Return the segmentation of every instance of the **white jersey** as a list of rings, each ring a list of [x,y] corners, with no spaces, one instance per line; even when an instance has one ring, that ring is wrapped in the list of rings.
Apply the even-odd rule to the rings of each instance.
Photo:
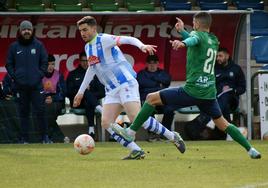
[[[83,93],[92,79],[96,75],[100,81],[105,87],[106,92],[114,91],[122,85],[136,78],[136,73],[133,69],[129,62],[128,62],[119,48],[118,45],[123,44],[131,44],[141,48],[144,44],[136,38],[124,36],[117,36],[106,34],[97,34],[92,40],[85,45],[85,51],[88,59],[89,67],[86,74],[82,84],[78,92],[79,93]]]

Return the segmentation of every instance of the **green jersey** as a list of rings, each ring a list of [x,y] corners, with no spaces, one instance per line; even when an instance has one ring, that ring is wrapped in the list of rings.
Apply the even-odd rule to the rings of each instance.
[[[196,98],[203,99],[215,99],[216,97],[215,77],[214,74],[214,67],[216,59],[218,47],[219,47],[219,42],[216,36],[210,33],[197,31],[193,31],[190,33],[190,37],[193,36],[198,39],[198,44],[193,46],[189,46],[187,50],[186,78],[186,83],[184,87],[185,92],[192,96]]]

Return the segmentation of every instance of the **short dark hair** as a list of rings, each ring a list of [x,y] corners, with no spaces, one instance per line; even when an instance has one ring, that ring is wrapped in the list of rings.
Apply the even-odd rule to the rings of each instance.
[[[210,14],[206,12],[199,12],[195,14],[194,17],[195,19],[199,21],[199,22],[203,27],[210,28],[212,22],[212,18]]]
[[[80,60],[82,56],[86,56],[87,57],[85,52],[83,50],[81,53],[80,51],[79,58]]]
[[[224,47],[220,47],[218,50],[218,52],[224,52],[228,54],[229,54],[229,53],[228,49]]]
[[[77,26],[84,24],[88,24],[90,26],[96,26],[97,24],[97,22],[95,18],[91,16],[86,16],[84,17],[78,21],[77,22]]]
[[[48,62],[54,62],[55,60],[55,59],[54,55],[50,54],[48,56]]]
[[[159,60],[157,55],[148,55],[146,59],[146,61],[147,63],[152,61],[156,62],[160,61]]]

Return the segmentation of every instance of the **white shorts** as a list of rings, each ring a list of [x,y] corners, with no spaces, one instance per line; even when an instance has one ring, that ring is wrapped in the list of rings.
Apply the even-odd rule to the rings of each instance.
[[[136,81],[131,81],[127,83],[122,85],[116,92],[106,93],[103,104],[115,104],[113,103],[119,104],[123,104],[127,102],[140,102],[139,86],[137,81],[135,80]]]

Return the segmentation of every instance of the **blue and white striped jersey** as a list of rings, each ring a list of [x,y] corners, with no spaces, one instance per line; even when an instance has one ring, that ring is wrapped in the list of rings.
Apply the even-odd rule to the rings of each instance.
[[[137,39],[132,37],[118,36],[111,35],[107,34],[97,34],[92,40],[85,45],[85,51],[88,59],[89,67],[83,82],[89,82],[93,79],[94,75],[96,75],[102,84],[105,86],[106,92],[110,92],[113,91],[120,86],[125,83],[136,78],[136,73],[130,64],[126,59],[121,51],[118,46],[122,43],[123,44],[131,44],[136,46],[140,48],[144,44]],[[83,93],[85,89],[82,84],[80,88],[79,93]],[[86,88],[88,85],[84,84]]]

